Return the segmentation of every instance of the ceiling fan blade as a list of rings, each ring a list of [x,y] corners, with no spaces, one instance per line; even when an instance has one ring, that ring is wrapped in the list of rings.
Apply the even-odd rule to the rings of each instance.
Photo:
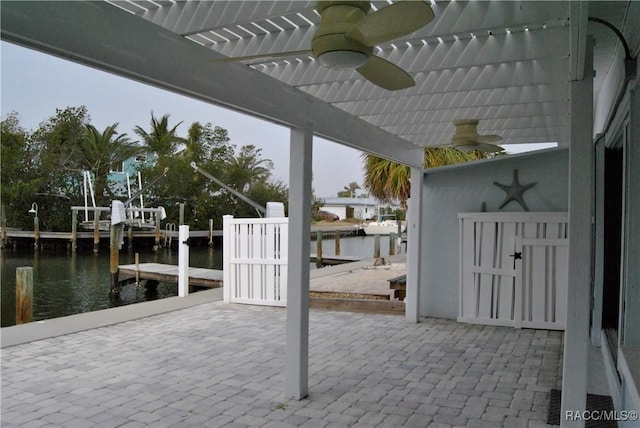
[[[502,136],[489,134],[487,135],[479,135],[477,139],[478,143],[489,143],[498,141],[502,140]]]
[[[478,145],[477,141],[473,138],[463,137],[457,137],[452,140],[451,147],[452,147],[463,152],[470,152],[477,149]]]
[[[423,1],[399,1],[367,15],[362,19],[348,32],[346,36],[359,42],[367,46],[372,46],[393,40],[397,38],[411,33],[421,28],[428,23],[434,18],[434,14],[430,6]]]
[[[453,145],[452,147],[455,149],[465,153],[468,153],[478,149],[477,147],[479,147],[476,145]]]
[[[415,86],[415,81],[409,74],[399,67],[392,63],[372,54],[366,64],[356,69],[361,75],[374,84],[384,89],[391,91],[406,89]]]
[[[299,50],[297,51],[280,52],[272,53],[260,54],[247,56],[237,57],[230,57],[220,58],[209,60],[209,62],[214,63],[222,63],[235,62],[250,61],[258,59],[265,59],[286,57],[310,54],[313,52],[310,50]]]
[[[477,150],[481,152],[488,153],[492,153],[501,152],[505,150],[503,147],[491,144],[485,143],[480,143],[474,148]]]
[[[475,150],[486,153],[494,153],[504,151],[504,148],[496,145],[485,143],[479,143],[476,141],[472,141],[470,140],[466,142],[461,141],[457,141],[451,145],[452,147],[463,152],[470,152]]]

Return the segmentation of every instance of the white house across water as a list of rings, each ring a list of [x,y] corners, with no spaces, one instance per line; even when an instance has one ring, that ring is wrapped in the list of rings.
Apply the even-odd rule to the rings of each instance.
[[[589,346],[599,347],[614,404],[618,411],[640,411],[640,167],[640,90],[636,71],[640,46],[640,2],[540,2],[426,1],[434,16],[429,24],[389,40],[383,37],[367,55],[376,55],[404,70],[402,90],[386,90],[363,77],[377,78],[363,70],[325,68],[308,50],[321,21],[315,2],[301,1],[157,1],[128,0],[96,2],[1,2],[1,39],[278,123],[290,129],[290,174],[285,395],[298,399],[308,395],[308,341],[309,241],[313,137],[317,136],[399,162],[411,168],[411,196],[409,209],[406,317],[408,323],[420,322],[421,317],[440,317],[526,328],[563,328],[562,413],[586,409]],[[423,149],[451,142],[457,119],[479,119],[478,133],[500,135],[504,144],[556,142],[559,149],[428,171],[423,170]],[[390,7],[384,0],[348,5],[368,13]],[[565,419],[564,426],[584,426],[584,420]],[[229,57],[245,57],[235,62],[210,62]],[[398,77],[396,67],[385,66],[388,72]]]
[[[352,218],[364,220],[377,218],[380,206],[378,201],[373,198],[349,198],[337,197],[335,198],[323,198],[323,204],[320,209],[330,212],[337,215],[342,219],[348,218]]]

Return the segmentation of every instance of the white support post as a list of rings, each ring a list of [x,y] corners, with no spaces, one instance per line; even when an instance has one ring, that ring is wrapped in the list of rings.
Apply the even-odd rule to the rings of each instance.
[[[312,171],[312,145],[313,135],[310,129],[296,129],[291,129],[289,184],[289,217],[287,307],[286,334],[285,397],[300,400],[308,396],[308,366],[309,314],[309,274],[310,269],[308,256],[310,252],[311,193]]]
[[[624,314],[623,325],[624,345],[629,346],[640,347],[640,299],[640,267],[638,263],[640,259],[640,169],[637,165],[640,165],[640,84],[636,81],[630,92],[630,116],[629,133],[626,144],[625,151],[625,199],[624,214],[625,218],[624,227],[623,269],[622,276],[624,287]]]
[[[178,297],[186,297],[189,293],[189,246],[187,242],[189,235],[189,225],[181,225],[179,228],[179,242],[178,246],[179,248],[178,283]]]
[[[407,282],[406,286],[407,290],[405,302],[405,314],[407,321],[415,323],[419,322],[420,292],[421,274],[420,270],[422,233],[422,216],[424,172],[423,168],[411,168],[411,195],[409,202],[407,224]]]
[[[141,212],[140,210],[142,223],[144,223],[145,219],[145,214],[143,210],[141,209],[144,209],[143,194],[141,193],[139,197]],[[142,180],[141,173],[142,172],[138,171],[138,182],[139,190],[143,190],[142,184]]]
[[[231,268],[230,264],[232,244],[231,241],[233,238],[231,235],[231,225],[230,223],[233,218],[233,215],[224,215],[223,218],[223,299],[225,303],[230,303],[231,299]]]
[[[96,206],[95,196],[93,187],[91,179],[90,172],[88,171],[86,171],[86,176],[91,198],[93,208],[97,207]]]
[[[593,295],[593,309],[591,315],[591,323],[590,334],[592,346],[600,347],[602,326],[602,318],[604,287],[604,263],[605,255],[604,251],[605,233],[604,229],[605,225],[604,219],[605,215],[605,181],[604,177],[605,167],[605,138],[603,137],[596,140],[594,148],[594,170],[595,174],[594,178],[594,238],[594,265],[593,270],[594,274]]]
[[[88,194],[87,175],[87,171],[83,171],[83,180],[84,200],[84,206],[85,220],[83,220],[87,222],[89,221],[88,210]]]
[[[130,177],[128,173],[126,173],[127,189],[127,199],[131,198],[131,190]],[[134,214],[133,210],[129,210],[129,219],[132,220],[134,219]]]
[[[570,118],[571,128],[569,170],[569,250],[567,316],[564,338],[564,348],[561,413],[560,418],[562,427],[584,426],[584,420],[568,420],[565,416],[568,412],[586,411],[587,381],[587,354],[589,342],[590,301],[591,291],[592,212],[594,148],[592,143],[593,121],[593,39],[589,38],[587,43],[585,59],[585,70],[583,80],[570,82]]]

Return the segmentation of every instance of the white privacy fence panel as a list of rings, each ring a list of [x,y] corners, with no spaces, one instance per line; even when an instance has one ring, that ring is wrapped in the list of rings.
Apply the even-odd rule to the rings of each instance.
[[[566,320],[568,277],[568,257],[569,253],[568,220],[555,223],[551,221],[537,224],[528,223],[524,224],[524,236],[522,240],[522,287],[523,293],[522,326],[534,328],[564,329]]]
[[[568,218],[566,213],[471,213],[459,214],[460,228],[460,282],[459,321],[473,323],[549,329],[564,329],[566,317],[566,300],[568,276]]]
[[[288,246],[288,218],[267,218],[235,219],[231,216],[223,216],[223,271],[224,301],[228,302],[275,306],[286,306]]]

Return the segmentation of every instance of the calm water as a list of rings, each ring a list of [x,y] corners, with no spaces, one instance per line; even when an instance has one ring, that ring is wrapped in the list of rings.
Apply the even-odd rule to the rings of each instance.
[[[2,313],[2,326],[14,325],[15,321],[15,272],[17,267],[30,266],[34,268],[33,312],[35,320],[40,320],[75,314],[177,295],[177,285],[172,283],[160,283],[155,293],[148,291],[143,287],[136,289],[135,285],[124,286],[119,296],[110,296],[109,254],[107,250],[95,256],[89,252],[73,254],[64,252],[60,254],[10,251],[3,250],[0,254]],[[190,266],[221,269],[222,263],[222,254],[220,249],[206,248],[190,253]],[[178,251],[162,250],[156,253],[150,252],[140,254],[140,262],[164,263],[178,265]],[[120,264],[134,264],[134,254],[125,250],[120,252]]]
[[[35,321],[109,308],[177,295],[177,285],[173,283],[161,283],[155,292],[148,291],[143,287],[136,289],[135,285],[124,286],[119,296],[110,296],[109,254],[107,249],[97,256],[89,252],[73,254],[64,252],[56,254],[45,252],[17,252],[3,249],[0,253],[0,264],[1,280],[0,287],[2,304],[1,321],[3,327],[15,324],[15,272],[17,267],[30,266],[34,268],[34,279],[33,312]],[[341,239],[341,256],[373,257],[374,237],[351,237]],[[214,269],[222,269],[222,252],[219,247],[211,248],[194,248],[190,254],[190,266]],[[178,251],[164,249],[155,253],[150,251],[139,254],[141,263],[151,262],[178,265]],[[325,237],[323,241],[323,255],[329,256],[334,254],[334,239]],[[120,253],[120,264],[134,264],[134,253],[123,249]],[[381,256],[388,255],[388,237],[381,237]],[[316,253],[316,241],[311,241],[311,252]]]

